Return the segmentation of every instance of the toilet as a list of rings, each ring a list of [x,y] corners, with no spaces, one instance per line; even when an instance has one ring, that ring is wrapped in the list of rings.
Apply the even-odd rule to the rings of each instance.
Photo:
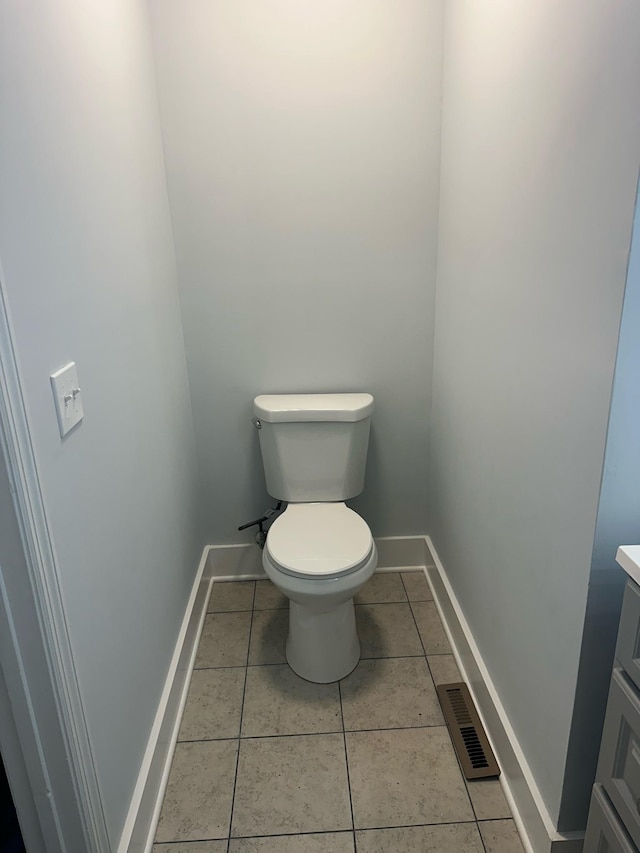
[[[377,551],[368,524],[344,502],[363,492],[370,423],[374,405],[373,397],[367,393],[341,394],[260,395],[254,399],[254,422],[258,429],[267,488],[270,495],[288,503],[287,507],[268,530],[262,561],[267,576],[289,599],[289,629],[286,647],[287,662],[297,674],[311,682],[326,683],[338,680],[353,670],[359,661],[360,647],[356,628],[353,597],[374,572],[377,565]]]

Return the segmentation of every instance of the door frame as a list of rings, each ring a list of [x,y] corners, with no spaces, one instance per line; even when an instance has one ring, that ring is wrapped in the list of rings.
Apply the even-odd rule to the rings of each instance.
[[[0,261],[0,506],[2,513],[0,551],[0,745],[28,853],[75,853],[81,849],[90,853],[107,853],[111,850],[95,764],[66,619],[54,543],[46,511],[17,356],[2,265]]]

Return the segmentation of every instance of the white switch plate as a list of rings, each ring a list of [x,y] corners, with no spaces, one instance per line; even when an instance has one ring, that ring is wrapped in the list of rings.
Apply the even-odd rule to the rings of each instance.
[[[61,438],[65,436],[74,426],[82,420],[84,415],[80,388],[77,375],[77,370],[75,362],[70,362],[52,375],[50,378],[54,396]]]

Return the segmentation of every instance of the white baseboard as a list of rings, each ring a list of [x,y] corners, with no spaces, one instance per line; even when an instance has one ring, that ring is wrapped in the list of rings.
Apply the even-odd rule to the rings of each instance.
[[[378,564],[377,571],[390,570],[394,571],[423,569],[430,565],[430,554],[425,545],[425,536],[398,536],[396,537],[377,537],[375,540],[378,553]]]
[[[262,552],[256,544],[239,544],[234,545],[210,545],[205,575],[218,581],[225,580],[252,580],[266,577],[262,565]],[[378,566],[376,571],[418,570],[430,565],[430,553],[426,545],[424,536],[401,537],[380,537],[375,539],[378,555]]]
[[[427,560],[426,574],[431,586],[435,601],[451,643],[460,670],[468,684],[502,771],[501,781],[515,820],[528,853],[581,853],[585,833],[558,833],[543,801],[533,775],[484,662],[463,612],[447,577],[446,571],[436,552],[430,537],[425,537],[431,558]]]
[[[233,545],[212,545],[208,547],[208,557],[205,574],[216,581],[227,580],[254,580],[266,577],[262,564],[262,552],[257,544],[237,544]]]
[[[189,599],[147,745],[127,817],[117,849],[118,853],[150,853],[154,837],[177,739],[179,727],[188,691],[194,661],[203,624],[212,581],[205,573],[208,558],[209,548],[205,546]]]

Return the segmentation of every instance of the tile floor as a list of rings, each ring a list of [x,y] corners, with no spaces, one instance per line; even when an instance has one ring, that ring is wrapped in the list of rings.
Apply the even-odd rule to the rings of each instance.
[[[214,583],[156,836],[154,853],[466,853],[522,853],[523,849],[498,780],[466,782],[459,769],[433,684],[461,678],[423,573],[377,573],[355,599],[363,659],[353,673],[339,683],[316,686],[297,677],[286,664],[287,601],[269,581]]]

